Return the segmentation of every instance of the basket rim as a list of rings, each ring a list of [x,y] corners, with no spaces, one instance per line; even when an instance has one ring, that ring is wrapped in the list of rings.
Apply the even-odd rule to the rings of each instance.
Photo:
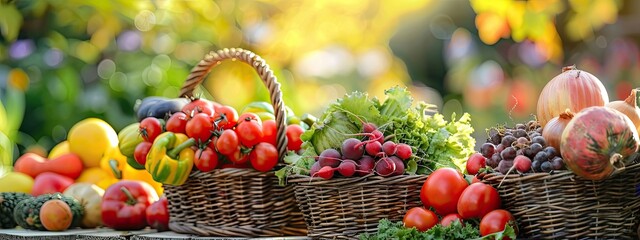
[[[514,174],[510,174],[506,175],[499,172],[488,173],[483,177],[482,181],[502,181],[504,177],[504,182],[514,182],[530,180],[546,180],[569,179],[572,181],[587,181],[604,182],[612,179],[616,176],[623,174],[630,171],[634,171],[640,169],[640,163],[633,163],[614,173],[606,178],[601,180],[590,180],[577,175],[571,171],[567,169],[568,170],[553,171],[549,173],[534,173]]]
[[[359,184],[360,185],[364,184],[368,185],[385,184],[395,184],[399,185],[404,184],[413,184],[414,181],[424,181],[429,175],[404,175],[389,176],[387,177],[376,175],[372,173],[364,176],[352,177],[340,177],[329,179],[328,180],[320,177],[314,177],[298,174],[290,176],[287,180],[288,183],[293,183],[294,185],[309,186],[339,186]]]

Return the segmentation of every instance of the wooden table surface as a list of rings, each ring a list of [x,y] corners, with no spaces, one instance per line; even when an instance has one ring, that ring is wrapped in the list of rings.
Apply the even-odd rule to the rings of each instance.
[[[307,237],[285,237],[253,238],[223,237],[200,237],[195,235],[183,234],[172,232],[157,232],[151,229],[138,231],[117,231],[106,228],[99,228],[97,229],[77,229],[58,232],[40,231],[17,229],[0,229],[0,240],[31,240],[42,239],[65,240],[106,240],[125,239],[139,240],[162,239],[190,239],[203,240],[207,239],[211,240],[234,239],[232,240],[249,239],[255,239],[274,240],[278,239],[285,240],[307,240]]]

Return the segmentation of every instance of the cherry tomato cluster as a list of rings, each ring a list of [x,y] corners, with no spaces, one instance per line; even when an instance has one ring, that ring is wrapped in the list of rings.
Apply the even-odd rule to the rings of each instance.
[[[416,207],[409,210],[406,214],[403,220],[406,227],[415,227],[421,231],[425,231],[438,224],[446,227],[454,221],[459,221],[463,224],[468,221],[475,219],[480,219],[479,229],[482,236],[484,236],[504,230],[507,223],[517,231],[515,223],[515,218],[507,211],[500,209],[501,205],[501,199],[496,189],[491,186],[481,182],[468,183],[463,174],[456,170],[451,168],[442,168],[433,172],[427,179],[423,185],[420,194],[424,207]]]
[[[194,162],[196,167],[203,172],[208,172],[218,168],[249,168],[250,166],[259,171],[265,172],[274,168],[278,161],[278,152],[276,148],[276,136],[277,128],[275,120],[270,119],[263,122],[256,113],[248,112],[240,114],[232,107],[204,99],[194,99],[184,106],[180,112],[172,113],[167,119],[163,127],[163,120],[152,117],[147,117],[140,122],[140,133],[145,141],[138,145],[134,154],[137,162],[144,165],[148,153],[155,138],[164,131],[170,131],[176,133],[182,133],[196,140]],[[288,150],[298,151],[301,147],[302,142],[300,136],[304,130],[300,125],[295,124],[287,126]]]

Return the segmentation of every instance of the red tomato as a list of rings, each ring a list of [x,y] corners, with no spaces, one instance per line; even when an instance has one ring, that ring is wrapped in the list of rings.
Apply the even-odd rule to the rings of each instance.
[[[224,106],[223,105],[215,101],[208,101],[212,104],[214,111],[217,111],[220,107]]]
[[[252,147],[257,144],[263,139],[263,135],[261,123],[257,120],[251,119],[247,121],[243,118],[241,118],[235,130],[242,145],[248,147]],[[244,115],[247,113],[243,114]]]
[[[139,132],[144,140],[149,142],[153,142],[157,136],[161,134],[163,132],[162,128],[162,124],[159,119],[158,119],[154,117],[147,117],[140,122],[139,131]]]
[[[234,164],[243,164],[248,162],[249,158],[249,154],[243,153],[242,148],[239,146],[232,154],[226,155],[225,155],[229,161],[230,161]]]
[[[194,163],[197,168],[201,171],[204,172],[208,172],[213,170],[217,167],[218,163],[218,156],[216,152],[212,149],[208,147],[207,147],[203,149],[199,149],[195,152],[194,159]]]
[[[239,146],[239,140],[237,135],[235,131],[231,130],[224,130],[220,136],[218,138],[215,144],[216,148],[218,152],[224,155],[229,155],[234,153]]]
[[[292,125],[288,125],[286,129],[286,134],[288,141],[287,148],[290,150],[296,151],[300,150],[302,143],[302,139],[301,141],[300,137],[304,131],[304,129],[299,125],[296,124]]]
[[[272,119],[263,121],[262,126],[263,138],[260,142],[264,142],[272,144],[272,145],[276,146],[277,138],[277,128],[275,120]]]
[[[438,214],[443,215],[456,212],[456,208],[458,204],[458,201],[462,193],[469,185],[460,172],[452,168],[440,168],[433,172],[424,183],[420,193],[421,199],[425,207],[426,208],[433,207]]]
[[[210,118],[211,117],[204,113],[198,113],[193,116],[187,123],[186,128],[186,134],[191,137],[202,143],[206,142],[209,138],[214,128],[213,124]]]
[[[438,223],[438,219],[437,215],[433,212],[425,209],[421,207],[415,207],[408,210],[403,219],[404,226],[408,228],[414,227],[420,231],[426,231],[434,226]]]
[[[276,165],[278,161],[278,153],[276,147],[268,143],[258,143],[254,148],[250,154],[249,157],[252,166],[255,169],[262,172],[266,172],[272,170]]]
[[[216,108],[215,113],[213,117],[214,121],[217,121],[218,128],[219,127],[223,129],[229,129],[233,128],[236,124],[238,120],[238,115],[237,111],[233,108],[229,106],[223,106]]]
[[[137,145],[134,151],[134,158],[140,165],[144,166],[146,163],[147,156],[149,151],[152,146],[152,143],[150,142],[143,141]]]
[[[496,189],[487,184],[481,183],[473,183],[464,190],[457,204],[457,210],[463,219],[478,218],[482,218],[486,214],[500,207],[501,203],[500,197]]]
[[[445,216],[441,219],[440,224],[444,227],[446,227],[450,225],[455,221],[457,221],[464,225],[462,221],[462,219],[460,215],[456,213],[452,213]]]
[[[182,112],[177,112],[173,114],[172,114],[170,118],[167,120],[166,125],[166,130],[169,131],[176,133],[186,133],[186,126],[189,119],[188,118],[186,114]]]
[[[214,109],[213,104],[211,101],[204,99],[194,99],[194,100],[185,105],[182,109],[182,113],[183,112],[189,116],[193,116],[199,113],[204,113],[208,115],[210,117],[214,115]]]
[[[260,118],[257,114],[249,112],[244,112],[246,113],[242,113],[238,118],[238,123],[243,122],[252,121],[256,121],[261,127],[262,123],[262,122]]]
[[[511,213],[505,210],[498,209],[490,212],[485,215],[481,220],[480,224],[479,229],[481,236],[485,236],[493,233],[500,232],[504,230],[507,224],[513,227],[517,236],[518,230],[515,219]],[[509,240],[511,238],[503,238]]]

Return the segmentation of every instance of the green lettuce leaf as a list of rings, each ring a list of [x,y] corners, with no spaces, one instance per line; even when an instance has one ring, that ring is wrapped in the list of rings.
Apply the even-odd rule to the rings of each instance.
[[[412,105],[413,99],[408,91],[404,88],[397,86],[390,89],[384,91],[387,98],[384,102],[380,107],[380,114],[387,119],[391,119],[395,117],[401,117],[405,115],[410,109]]]

